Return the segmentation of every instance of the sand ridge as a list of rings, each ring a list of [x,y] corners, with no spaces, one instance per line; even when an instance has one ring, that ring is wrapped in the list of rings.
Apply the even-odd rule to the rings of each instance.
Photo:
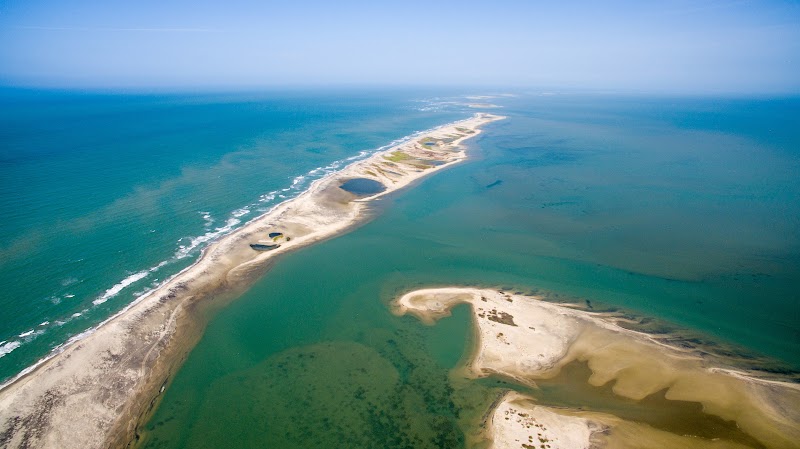
[[[504,117],[480,113],[470,118],[439,127],[315,181],[306,192],[281,204],[208,247],[197,262],[104,323],[86,337],[64,347],[62,351],[40,364],[32,371],[3,386],[0,392],[0,448],[82,448],[128,447],[135,439],[137,427],[157,402],[157,398],[201,334],[204,324],[202,310],[240,291],[266,270],[276,256],[341,233],[367,217],[369,201],[404,187],[422,177],[463,160],[467,156],[461,142],[479,134],[479,127]],[[378,194],[363,198],[340,189],[342,182],[357,177],[364,177],[382,182],[387,189]],[[265,252],[254,251],[249,245],[265,238],[267,233],[278,231],[291,239],[281,239],[280,248]]]
[[[447,315],[456,304],[470,304],[478,338],[474,352],[463,369],[467,377],[500,376],[536,388],[536,380],[555,377],[562,367],[573,361],[587,362],[592,374],[588,382],[596,387],[611,383],[614,394],[637,401],[664,390],[667,399],[701,403],[705,413],[735,422],[741,430],[769,448],[800,448],[800,387],[795,384],[763,380],[709,366],[702,357],[664,345],[641,333],[621,328],[600,315],[546,302],[539,298],[486,289],[449,287],[417,290],[401,296],[393,302],[393,312],[398,315],[411,314],[430,324]]]

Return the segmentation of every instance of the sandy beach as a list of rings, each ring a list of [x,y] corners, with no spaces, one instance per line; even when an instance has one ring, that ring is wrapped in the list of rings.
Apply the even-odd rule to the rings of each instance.
[[[152,410],[170,380],[202,333],[210,308],[220,307],[233,298],[267,270],[276,257],[287,252],[339,234],[368,218],[369,202],[402,188],[421,178],[465,159],[464,141],[479,134],[481,125],[504,118],[489,114],[477,114],[471,118],[439,127],[385,151],[353,164],[316,182],[304,193],[277,206],[271,211],[208,247],[196,263],[101,325],[87,336],[68,345],[60,352],[0,389],[0,448],[88,448],[127,447],[136,441],[138,427]],[[382,190],[366,193],[347,191],[339,187],[352,180],[379,182]],[[267,251],[256,251],[250,244],[281,245]]]
[[[528,397],[515,392],[508,392],[493,410],[488,427],[493,449],[513,449],[530,447],[535,448],[543,446],[550,449],[564,449],[589,448],[592,444],[592,434],[601,429],[598,424],[584,418],[560,414],[556,411],[545,407],[535,405]]]
[[[758,379],[743,373],[716,367],[698,354],[663,344],[642,333],[621,328],[606,316],[546,302],[539,298],[487,289],[449,287],[411,291],[393,302],[393,312],[398,315],[411,314],[428,324],[448,315],[455,305],[465,303],[471,306],[478,342],[460,374],[469,378],[497,376],[530,388],[537,388],[537,381],[556,377],[567,364],[574,362],[586,363],[591,371],[588,383],[595,386],[611,385],[616,396],[637,402],[661,392],[668,401],[683,401],[701,404],[703,413],[734,423],[743,434],[740,439],[770,448],[800,448],[800,387],[795,384]],[[487,439],[495,442],[493,447],[528,447],[531,428],[528,416],[548,422],[548,441],[568,441],[569,435],[584,434],[583,443],[574,442],[564,447],[591,447],[681,447],[758,447],[720,439],[705,439],[673,434],[604,414],[565,409],[554,411],[536,405],[530,397],[510,394],[496,405],[492,424],[487,426]],[[571,419],[554,417],[552,413],[575,416]],[[505,420],[511,413],[514,417],[510,423]],[[603,427],[611,430],[598,433]]]

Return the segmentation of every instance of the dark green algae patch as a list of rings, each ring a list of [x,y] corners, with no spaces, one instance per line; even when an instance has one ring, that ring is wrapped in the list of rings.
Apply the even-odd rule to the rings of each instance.
[[[442,366],[442,360],[430,356],[438,350],[429,346],[422,334],[426,332],[438,333],[435,329],[422,327],[412,318],[397,319],[410,327],[360,329],[347,340],[327,341],[285,349],[245,370],[234,372],[217,380],[205,393],[205,397],[192,420],[201,423],[215,423],[201,429],[195,428],[180,442],[173,438],[183,433],[172,427],[183,425],[180,418],[157,416],[144,429],[139,447],[154,448],[179,447],[206,448],[233,447],[304,448],[311,447],[385,448],[457,448],[466,446],[461,419],[473,420],[473,415],[463,415],[464,404],[456,403],[468,397],[471,402],[476,401],[476,394],[460,395],[448,379],[451,366]],[[468,310],[464,307],[456,324],[466,331]],[[454,355],[462,353],[464,339],[457,351],[438,348],[449,354],[450,362],[456,363]],[[466,409],[484,411],[493,398],[486,395],[486,402]]]
[[[418,448],[457,447],[463,445],[462,436],[453,423],[453,407],[445,380],[436,376],[438,387],[428,377],[431,373],[404,357],[390,338],[378,349],[354,342],[329,342],[286,350],[245,371],[221,380],[209,393],[209,397],[224,397],[231,410],[223,415],[231,419],[188,443],[190,447],[211,448],[223,447],[235,441],[239,447],[371,447]],[[218,412],[212,400],[199,412],[212,418]]]

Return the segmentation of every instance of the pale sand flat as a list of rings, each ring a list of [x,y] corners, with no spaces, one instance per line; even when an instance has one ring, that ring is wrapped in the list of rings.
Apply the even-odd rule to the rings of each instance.
[[[589,381],[592,385],[600,386],[613,381],[613,391],[623,397],[638,400],[665,389],[667,399],[702,403],[705,412],[736,423],[745,432],[761,442],[767,448],[800,448],[800,385],[757,379],[745,374],[709,366],[702,357],[655,341],[647,335],[622,328],[598,315],[546,302],[534,297],[510,294],[488,289],[450,287],[412,291],[394,301],[393,310],[398,316],[409,312],[429,324],[450,313],[451,308],[460,303],[470,303],[479,341],[463,373],[470,378],[497,375],[534,387],[535,380],[554,377],[564,365],[573,361],[587,362],[592,374]]]
[[[495,408],[488,424],[488,430],[492,440],[491,449],[538,449],[542,447],[546,449],[589,449],[592,445],[592,434],[603,428],[600,424],[581,417],[560,414],[557,410],[537,405],[527,397],[515,392],[508,392]]]

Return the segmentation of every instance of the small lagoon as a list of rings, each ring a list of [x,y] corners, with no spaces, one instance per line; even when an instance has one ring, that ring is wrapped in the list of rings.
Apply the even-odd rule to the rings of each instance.
[[[386,190],[386,187],[380,182],[366,178],[353,178],[341,184],[340,188],[355,195],[364,196],[380,193]]]

